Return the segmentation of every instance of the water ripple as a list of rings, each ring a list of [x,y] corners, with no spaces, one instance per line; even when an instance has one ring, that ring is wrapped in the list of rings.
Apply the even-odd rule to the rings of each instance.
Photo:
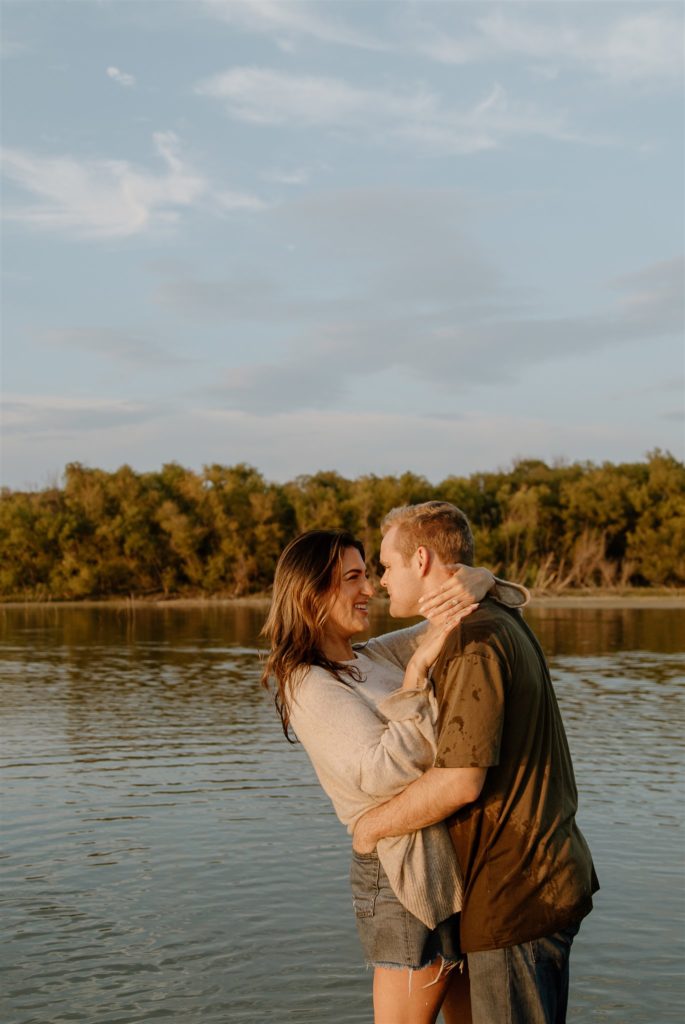
[[[269,698],[259,689],[255,639],[263,617],[259,610],[125,614],[96,609],[52,609],[0,614],[4,661],[0,681],[3,742],[0,757],[3,791],[4,993],[3,1024],[178,1022],[184,1024],[268,1024],[272,1022],[356,1024],[369,1019],[370,979],[361,967],[346,881],[349,840],[320,790],[302,749],[285,744]],[[679,970],[683,914],[681,865],[683,656],[672,638],[685,635],[683,613],[553,613],[531,618],[547,648],[576,766],[581,799],[580,822],[592,846],[603,888],[574,948],[573,1021],[676,1022],[683,996]]]

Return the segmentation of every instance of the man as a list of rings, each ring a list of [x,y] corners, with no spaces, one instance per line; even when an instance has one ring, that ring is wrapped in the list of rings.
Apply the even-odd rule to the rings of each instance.
[[[355,828],[354,845],[357,852],[370,852],[381,837],[403,834],[447,818],[464,881],[460,942],[469,962],[473,1024],[563,1024],[567,1016],[569,947],[598,887],[589,849],[575,822],[577,792],[567,741],[545,659],[536,638],[518,613],[487,599],[449,635],[432,673],[439,709],[436,765],[398,796],[366,814]],[[392,616],[403,617],[420,614],[420,599],[449,577],[449,563],[473,564],[473,539],[468,521],[460,510],[444,501],[392,509],[382,524],[381,561],[385,569],[381,583],[388,591]]]

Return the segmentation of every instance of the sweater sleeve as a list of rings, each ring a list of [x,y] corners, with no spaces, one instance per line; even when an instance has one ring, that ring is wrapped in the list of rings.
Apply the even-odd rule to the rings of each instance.
[[[338,681],[325,670],[311,668],[296,691],[291,710],[291,722],[298,737],[307,751],[321,783],[337,809],[336,794],[353,790],[377,800],[389,798],[402,790],[432,765],[435,757],[436,704],[431,690],[396,691],[383,701],[377,712],[354,686]]]
[[[433,765],[436,750],[435,731],[437,708],[431,686],[427,686],[420,690],[397,689],[379,705],[379,710],[388,721],[378,741],[368,746],[363,755],[360,770],[360,784],[364,792],[377,798],[388,799],[405,789],[408,784],[416,779]]]
[[[411,657],[418,647],[422,637],[428,626],[427,620],[423,620],[415,625],[372,638],[360,647],[366,655],[375,660],[386,660],[404,670]]]
[[[530,601],[531,594],[526,587],[520,584],[507,581],[495,577],[495,585],[489,596],[490,596],[505,606],[513,608],[527,606]]]

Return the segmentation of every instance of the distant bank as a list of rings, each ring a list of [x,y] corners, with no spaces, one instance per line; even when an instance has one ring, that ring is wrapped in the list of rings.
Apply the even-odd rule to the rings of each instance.
[[[219,608],[223,606],[268,607],[271,598],[266,594],[241,597],[192,597],[166,598],[162,596],[146,598],[106,598],[102,599],[33,601],[0,601],[0,608],[84,608],[109,607],[114,609]],[[531,607],[558,608],[613,608],[685,609],[685,590],[679,589],[671,592],[661,591],[654,593],[645,593],[637,590],[618,594],[604,592],[578,593],[559,595],[532,595]],[[375,601],[380,605],[387,605],[387,599],[379,597]]]

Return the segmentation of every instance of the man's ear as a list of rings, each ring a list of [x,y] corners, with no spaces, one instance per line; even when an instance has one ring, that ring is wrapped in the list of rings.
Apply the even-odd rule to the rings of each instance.
[[[426,576],[431,566],[431,552],[426,546],[419,546],[415,552],[415,556],[420,576]]]

